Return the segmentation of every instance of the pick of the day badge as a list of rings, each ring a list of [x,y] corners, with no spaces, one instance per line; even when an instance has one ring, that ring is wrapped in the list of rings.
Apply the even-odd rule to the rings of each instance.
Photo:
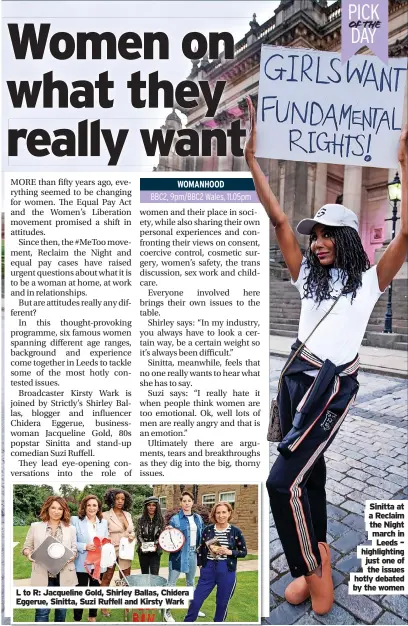
[[[388,63],[388,0],[366,1],[368,0],[342,0],[342,63],[346,62],[359,50],[363,47],[367,47],[386,64]]]

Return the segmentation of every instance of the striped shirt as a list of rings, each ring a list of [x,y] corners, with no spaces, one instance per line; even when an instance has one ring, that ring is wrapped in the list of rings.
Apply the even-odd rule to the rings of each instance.
[[[232,526],[228,525],[226,529],[218,530],[216,526],[214,526],[214,538],[218,540],[219,545],[223,546],[228,548],[228,534]],[[209,548],[207,558],[210,560],[226,560],[228,555],[215,555]]]

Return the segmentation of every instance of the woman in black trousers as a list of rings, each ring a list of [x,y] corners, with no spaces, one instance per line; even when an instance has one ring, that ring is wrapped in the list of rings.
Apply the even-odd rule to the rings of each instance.
[[[152,496],[144,500],[144,506],[143,513],[137,521],[136,530],[137,547],[140,565],[142,574],[149,574],[159,575],[160,562],[162,551],[159,545],[158,540],[159,536],[164,529],[164,521],[161,510],[159,501],[157,497]]]
[[[270,503],[276,526],[294,580],[285,591],[287,602],[299,604],[311,596],[313,610],[318,614],[326,614],[333,605],[333,587],[330,562],[330,550],[326,540],[326,525],[325,464],[323,454],[335,437],[358,391],[357,373],[359,363],[358,352],[374,305],[404,264],[408,251],[408,168],[407,127],[401,134],[398,155],[401,171],[401,220],[399,232],[387,248],[377,265],[371,267],[359,236],[358,218],[349,208],[338,204],[326,204],[318,210],[314,218],[302,220],[297,226],[297,232],[309,236],[309,245],[304,255],[286,216],[273,193],[256,159],[256,138],[255,115],[252,101],[248,99],[251,127],[250,135],[245,150],[245,156],[259,197],[275,229],[276,236],[294,285],[299,291],[302,302],[298,336],[281,376],[277,401],[283,439],[278,448],[280,454],[271,470],[267,483]]]

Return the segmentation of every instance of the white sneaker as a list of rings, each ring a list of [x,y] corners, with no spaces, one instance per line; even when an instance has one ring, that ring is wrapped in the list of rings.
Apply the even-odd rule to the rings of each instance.
[[[165,622],[171,623],[175,623],[175,620],[172,615],[170,610],[167,609],[163,611],[163,618]]]
[[[206,617],[206,614],[204,612],[200,611],[198,613],[198,617]]]

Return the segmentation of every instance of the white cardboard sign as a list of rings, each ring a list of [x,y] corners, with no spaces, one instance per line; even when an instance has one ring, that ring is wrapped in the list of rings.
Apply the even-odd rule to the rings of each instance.
[[[340,54],[309,50],[263,46],[261,54],[257,123],[257,156],[288,160],[333,163],[389,168],[397,166],[397,147],[402,125],[407,66],[407,58],[390,59],[387,66],[375,56],[356,55],[342,65]]]

